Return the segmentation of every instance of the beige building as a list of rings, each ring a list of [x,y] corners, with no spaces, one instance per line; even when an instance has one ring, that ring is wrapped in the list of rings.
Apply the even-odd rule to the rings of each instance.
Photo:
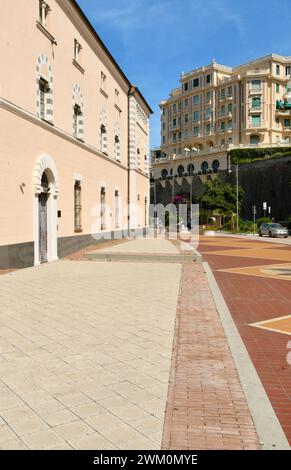
[[[285,146],[291,143],[291,84],[290,80],[291,56],[285,57],[272,54],[233,68],[218,64],[213,60],[211,64],[182,74],[180,78],[180,87],[171,91],[169,99],[161,102],[161,148],[153,153],[153,174],[155,178],[168,174],[182,176],[183,174],[215,172],[227,167],[226,149],[244,147]]]
[[[1,122],[0,177],[0,267],[26,266],[54,260],[81,247],[95,242],[97,237],[121,236],[123,231],[144,229],[147,223],[149,196],[149,118],[151,109],[137,88],[130,83],[75,1],[61,0],[1,0],[0,39],[1,64],[0,81],[0,118]]]

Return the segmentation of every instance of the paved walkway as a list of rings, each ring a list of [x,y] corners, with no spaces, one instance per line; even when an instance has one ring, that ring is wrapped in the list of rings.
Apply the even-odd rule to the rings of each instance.
[[[94,449],[157,449],[161,446],[172,346],[181,265],[106,263],[60,261],[55,263],[27,269],[1,276],[0,281],[0,411],[0,449],[52,449],[57,448]]]
[[[81,251],[74,262],[67,260],[10,273],[0,277],[0,449],[153,449],[168,448],[175,449],[222,448],[233,449],[260,448],[249,410],[202,266],[198,263],[180,264],[84,261]],[[115,249],[152,251],[173,253],[178,249],[168,240],[136,240],[119,244]]]
[[[201,264],[184,265],[181,282],[181,286],[176,325],[176,339],[175,343],[163,444],[163,449],[260,449],[260,445],[247,404],[228,345],[211,293],[203,268]]]
[[[143,253],[168,254],[172,254],[179,253],[178,248],[173,244],[167,240],[157,238],[153,239],[139,238],[141,239],[130,240],[120,244],[102,248],[97,251],[113,253],[119,252],[122,253]]]
[[[287,355],[291,348],[290,338],[291,330],[291,247],[277,241],[275,245],[264,238],[252,240],[218,236],[220,237],[201,237],[199,249],[205,259],[210,265],[244,343],[286,436],[291,444],[291,366],[287,361]]]

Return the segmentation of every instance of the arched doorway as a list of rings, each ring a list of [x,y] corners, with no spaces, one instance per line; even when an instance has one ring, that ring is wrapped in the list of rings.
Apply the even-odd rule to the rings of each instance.
[[[34,264],[36,265],[47,262],[53,261],[58,259],[57,252],[57,199],[59,188],[59,182],[56,168],[53,158],[47,155],[43,155],[36,163],[34,175]]]

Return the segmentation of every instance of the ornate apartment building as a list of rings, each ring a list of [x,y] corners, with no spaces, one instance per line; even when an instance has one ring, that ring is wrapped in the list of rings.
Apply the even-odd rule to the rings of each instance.
[[[149,193],[149,117],[152,111],[137,87],[132,85],[110,53],[76,2],[72,0],[1,0],[0,50],[1,54],[0,93],[1,145],[0,152],[0,268],[26,266],[54,260],[95,241],[99,237],[119,236],[127,230],[142,230],[147,224]]]
[[[286,57],[272,54],[233,68],[218,64],[213,59],[212,64],[181,74],[179,88],[172,90],[169,99],[161,102],[161,148],[153,152],[153,177],[159,177],[176,174],[180,177],[185,174],[215,172],[219,169],[226,169],[227,162],[226,153],[227,148],[290,145],[291,139],[291,56]]]

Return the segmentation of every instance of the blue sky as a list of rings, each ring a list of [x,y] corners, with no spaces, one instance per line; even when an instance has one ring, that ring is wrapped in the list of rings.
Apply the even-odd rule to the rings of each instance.
[[[179,77],[181,73],[208,64],[215,58],[218,63],[233,66],[272,52],[284,55],[291,55],[291,0],[139,0],[78,0],[79,4],[112,54],[132,83],[136,83],[155,113],[151,120],[151,147],[160,145],[160,118],[159,103],[161,99],[167,98],[170,90],[179,86]]]

